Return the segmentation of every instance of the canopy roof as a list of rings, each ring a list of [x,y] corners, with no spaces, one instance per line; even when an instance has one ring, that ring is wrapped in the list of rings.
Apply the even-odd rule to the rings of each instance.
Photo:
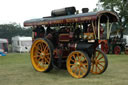
[[[32,26],[43,25],[47,25],[62,24],[71,23],[80,22],[91,21],[96,20],[100,17],[98,16],[101,16],[101,23],[103,23],[107,22],[107,17],[108,17],[110,22],[117,22],[118,20],[118,18],[116,14],[112,12],[108,11],[102,11],[98,12],[94,12],[82,13],[73,15],[69,15],[56,17],[47,17],[35,19],[28,20],[24,22],[24,26]]]
[[[13,39],[11,40],[16,41],[32,41],[32,37],[19,36],[16,36],[11,38]]]

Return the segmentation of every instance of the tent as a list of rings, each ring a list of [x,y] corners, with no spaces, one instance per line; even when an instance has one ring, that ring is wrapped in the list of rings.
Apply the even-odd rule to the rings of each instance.
[[[29,52],[32,44],[32,37],[28,37],[22,36],[23,37],[17,36],[13,37],[12,38],[12,51],[15,52],[21,52],[19,53],[24,52]]]
[[[0,52],[6,52],[4,53],[8,52],[8,40],[6,39],[0,39]]]
[[[126,43],[128,44],[128,35],[123,35],[123,38],[126,39]]]

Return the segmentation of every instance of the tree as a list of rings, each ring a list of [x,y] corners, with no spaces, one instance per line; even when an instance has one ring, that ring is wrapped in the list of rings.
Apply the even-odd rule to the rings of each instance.
[[[118,27],[117,29],[121,29],[126,30],[127,27],[128,29],[128,0],[99,0],[98,4],[97,5],[97,9],[96,7],[95,11],[99,10],[97,11],[102,10],[106,10],[115,12],[119,17],[119,22],[115,24],[119,26]]]
[[[8,39],[9,43],[11,43],[11,38],[15,36],[19,36],[17,35],[22,36],[31,36],[32,30],[31,28],[27,28],[27,29],[23,27],[22,27],[19,25],[15,23],[11,23],[13,24],[1,24],[0,27],[0,38],[4,38]]]

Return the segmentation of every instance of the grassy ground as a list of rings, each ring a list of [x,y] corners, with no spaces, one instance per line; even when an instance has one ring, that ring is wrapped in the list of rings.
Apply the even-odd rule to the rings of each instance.
[[[94,75],[90,73],[86,78],[78,79],[76,79],[70,76],[66,70],[58,70],[54,69],[50,72],[48,73],[44,73],[36,72],[33,68],[31,64],[29,54],[25,53],[20,54],[16,53],[10,53],[6,56],[0,56],[0,85],[128,85],[128,55],[108,55],[109,64],[108,68],[104,74],[98,75]]]

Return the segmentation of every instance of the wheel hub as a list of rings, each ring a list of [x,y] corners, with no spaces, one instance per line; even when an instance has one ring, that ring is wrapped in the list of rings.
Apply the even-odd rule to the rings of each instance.
[[[46,54],[42,52],[43,53],[40,53],[41,58],[42,57]]]
[[[76,66],[80,66],[80,62],[76,62],[76,64],[75,62]]]

